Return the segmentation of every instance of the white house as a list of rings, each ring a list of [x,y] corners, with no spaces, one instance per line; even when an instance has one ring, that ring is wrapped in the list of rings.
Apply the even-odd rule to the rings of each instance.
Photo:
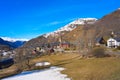
[[[118,48],[116,47],[120,46],[120,38],[109,38],[107,41],[107,47],[110,48]]]

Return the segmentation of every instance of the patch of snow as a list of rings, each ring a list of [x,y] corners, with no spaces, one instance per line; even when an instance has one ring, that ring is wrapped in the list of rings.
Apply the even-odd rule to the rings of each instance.
[[[47,66],[52,65],[48,62],[38,62],[40,63],[36,63],[35,66]]]
[[[28,71],[24,72],[22,72],[22,73],[15,76],[2,79],[3,80],[71,80],[71,79],[66,77],[68,76],[64,74],[61,74],[60,71],[64,70],[64,68],[56,67],[51,67],[51,68],[44,70]]]
[[[36,63],[35,66],[43,66],[43,63]]]
[[[1,37],[3,40],[11,42],[22,41],[28,41],[30,39],[19,39],[7,37]]]
[[[6,52],[1,53],[4,55],[2,56],[5,56],[9,53]]]
[[[44,65],[47,66],[52,65],[48,62],[44,62]]]

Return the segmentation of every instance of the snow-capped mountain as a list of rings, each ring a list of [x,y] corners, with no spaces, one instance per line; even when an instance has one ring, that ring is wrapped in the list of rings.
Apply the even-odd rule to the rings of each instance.
[[[81,25],[88,24],[92,24],[96,22],[98,20],[95,18],[80,18],[78,19],[73,21],[63,27],[62,27],[59,29],[53,32],[42,35],[47,38],[49,36],[55,36],[59,35],[60,32],[67,31],[71,31],[77,27],[76,25]]]
[[[22,41],[28,41],[28,39],[19,39],[7,37],[1,37],[3,40],[11,42]]]

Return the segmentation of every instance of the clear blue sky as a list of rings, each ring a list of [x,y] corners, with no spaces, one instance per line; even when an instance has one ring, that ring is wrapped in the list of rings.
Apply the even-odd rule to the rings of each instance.
[[[77,18],[85,18],[89,17],[100,18],[105,15],[116,10],[116,9],[120,7],[120,0],[0,0],[0,36],[3,36],[15,38],[26,38],[30,39],[34,37],[38,36],[45,33],[53,31],[63,26],[68,23]]]

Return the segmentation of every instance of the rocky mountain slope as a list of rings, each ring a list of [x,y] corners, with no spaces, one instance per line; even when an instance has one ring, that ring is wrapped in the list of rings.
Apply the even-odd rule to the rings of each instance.
[[[120,35],[120,9],[117,10],[105,16],[101,19],[99,20],[93,25],[93,30],[95,27],[96,30],[96,34],[99,36],[103,36],[112,34],[110,33],[113,32],[118,36]]]
[[[86,41],[88,38],[92,38],[93,36],[93,40],[97,40],[95,39],[101,37],[107,38],[110,37],[112,32],[114,32],[114,34],[116,37],[120,37],[120,30],[119,32],[120,28],[120,9],[119,9],[115,11],[102,17],[102,18],[98,20],[93,24],[87,24],[81,27],[78,27],[72,31],[63,36],[64,39],[62,40],[69,41],[73,42],[79,39],[84,39],[86,36]]]

